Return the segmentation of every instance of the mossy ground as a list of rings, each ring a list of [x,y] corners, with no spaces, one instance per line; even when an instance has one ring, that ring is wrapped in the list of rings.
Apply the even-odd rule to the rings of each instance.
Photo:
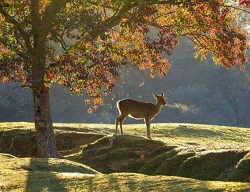
[[[5,153],[8,153],[22,157],[30,155],[34,155],[35,148],[34,137],[34,127],[33,123],[0,123],[0,164],[0,191],[250,191],[250,182],[248,179],[250,171],[249,166],[250,130],[244,128],[226,127],[211,125],[181,124],[152,124],[152,132],[153,142],[145,138],[146,132],[145,125],[133,124],[135,125],[124,125],[124,131],[129,135],[117,140],[110,147],[110,138],[114,132],[114,125],[96,124],[55,124],[55,129],[57,137],[57,143],[60,153],[69,159],[42,159],[26,157],[21,159]],[[87,151],[92,153],[89,160],[96,157],[96,165],[106,151],[111,155],[106,157],[107,162],[113,162],[111,166],[104,162],[99,168],[106,167],[108,174],[103,174],[83,164],[74,162],[69,160],[87,161],[83,156]],[[242,182],[217,181],[208,181],[200,175],[207,171],[211,172],[212,177],[218,180],[230,180]],[[111,173],[116,167],[129,173]],[[198,178],[203,180],[173,176],[168,176],[180,174],[189,177]],[[125,151],[129,152],[131,161],[127,161]],[[215,164],[213,169],[209,168],[208,164]],[[223,166],[231,167],[224,171]],[[30,153],[25,151],[31,148]],[[135,157],[138,161],[132,162]],[[156,175],[169,173],[169,175],[158,175]],[[202,162],[204,166],[198,166]],[[187,171],[191,169],[195,172]],[[207,156],[210,161],[207,161]]]
[[[141,174],[131,173],[123,173],[101,174],[86,166],[65,160],[59,159],[42,159],[22,158],[18,158],[5,154],[1,154],[0,157],[0,191],[17,191],[15,192],[23,191],[31,192],[36,191],[56,191],[60,192],[69,191],[135,191],[250,191],[250,183],[234,182],[208,181],[203,181],[181,177],[169,176],[149,176]]]

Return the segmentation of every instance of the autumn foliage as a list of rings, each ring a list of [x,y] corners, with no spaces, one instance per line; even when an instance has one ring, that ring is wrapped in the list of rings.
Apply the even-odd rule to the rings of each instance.
[[[243,6],[250,7],[250,1],[248,0],[240,0],[238,1],[240,6]]]
[[[5,0],[9,7],[0,7],[0,77],[3,82],[16,81],[32,88],[33,79],[32,79],[34,55],[33,56],[35,32],[36,27],[43,30],[45,50],[44,55],[46,74],[42,80],[47,88],[54,82],[65,85],[72,92],[76,92],[80,94],[87,94],[90,98],[85,100],[88,105],[92,103],[94,107],[89,109],[90,112],[103,102],[101,96],[107,94],[115,85],[121,66],[132,65],[142,70],[148,69],[152,77],[156,75],[162,76],[166,74],[171,65],[165,55],[171,55],[178,42],[178,37],[183,36],[188,38],[195,43],[196,52],[195,56],[204,59],[211,51],[215,63],[231,67],[237,65],[243,66],[247,59],[244,53],[249,49],[246,33],[242,28],[237,15],[239,6],[250,7],[250,0],[233,1],[229,6],[222,0],[196,0],[140,1],[104,0],[100,1],[66,0],[39,0],[39,19],[43,26],[36,26],[32,23],[32,1],[28,0],[19,1]]]

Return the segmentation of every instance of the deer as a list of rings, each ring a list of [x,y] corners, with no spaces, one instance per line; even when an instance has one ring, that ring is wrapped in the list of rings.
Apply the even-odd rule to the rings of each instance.
[[[153,95],[156,100],[156,104],[151,103],[147,102],[143,102],[135,100],[128,98],[126,98],[117,102],[117,107],[119,111],[119,115],[116,119],[115,121],[116,125],[116,130],[115,134],[119,133],[118,132],[118,124],[120,124],[120,127],[121,135],[123,134],[122,125],[122,123],[127,117],[128,116],[135,119],[144,119],[146,125],[147,131],[147,137],[152,140],[150,133],[150,122],[161,110],[162,106],[166,105],[167,103],[164,97],[163,93],[160,95],[153,94]]]

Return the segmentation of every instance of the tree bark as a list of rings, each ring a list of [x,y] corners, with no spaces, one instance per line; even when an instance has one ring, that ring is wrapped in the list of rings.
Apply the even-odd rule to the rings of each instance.
[[[40,85],[39,87],[33,88],[34,110],[34,117],[36,132],[37,154],[38,157],[58,157],[54,132],[51,112],[49,94],[49,88],[46,88],[43,84],[43,86]]]
[[[37,155],[39,157],[58,157],[52,119],[50,104],[49,91],[49,87],[45,86],[46,63],[46,47],[47,37],[49,29],[46,25],[47,21],[43,21],[39,11],[40,9],[40,5],[39,0],[31,0],[31,11],[32,33],[33,43],[31,43],[31,48],[33,45],[33,49],[29,52],[31,53],[32,73],[32,83],[34,106],[34,119],[36,131]]]
[[[38,27],[34,29],[34,36],[33,34],[34,42],[34,48],[32,51],[31,62],[32,60],[32,83],[34,106],[34,119],[36,131],[37,153],[37,157],[58,157],[55,138],[54,130],[52,120],[51,109],[50,105],[49,88],[45,83],[46,65],[46,53],[45,49],[46,45],[46,40],[45,36],[42,32],[43,26],[41,23],[40,25],[41,28]],[[37,26],[41,22],[37,17]]]

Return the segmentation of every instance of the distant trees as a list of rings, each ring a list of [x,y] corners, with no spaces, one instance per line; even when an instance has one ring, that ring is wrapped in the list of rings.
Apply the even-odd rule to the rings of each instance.
[[[21,88],[20,84],[14,82],[10,82],[7,84],[0,83],[0,110],[1,112],[0,117],[0,121],[32,121],[33,112],[32,111],[32,99],[31,90],[25,89],[25,90]]]
[[[176,50],[178,53],[182,53],[182,57],[180,59],[180,54],[174,54],[173,59],[175,64],[166,79],[169,100],[172,104],[177,103],[176,107],[168,110],[165,114],[169,117],[168,121],[173,122],[191,122],[226,125],[241,126],[250,127],[250,116],[247,110],[250,106],[248,101],[250,90],[249,86],[250,82],[249,75],[249,67],[242,71],[236,68],[229,70],[220,66],[211,65],[213,61],[210,56],[206,61],[200,62],[197,61],[189,55],[192,53],[192,45],[185,44]],[[181,78],[176,79],[174,75],[176,75]]]
[[[227,101],[229,106],[231,106],[231,110],[233,114],[233,118],[230,119],[234,120],[234,124],[238,126],[249,126],[250,124],[250,113],[249,115],[250,103],[249,104],[248,100],[250,97],[250,86],[249,88],[250,81],[249,76],[249,72],[245,72],[235,71],[234,72],[221,69],[219,69],[217,75],[218,82],[220,82],[220,84],[216,84],[214,85],[214,89],[218,94],[220,97],[220,99],[223,99]],[[227,111],[226,108],[225,111]]]

